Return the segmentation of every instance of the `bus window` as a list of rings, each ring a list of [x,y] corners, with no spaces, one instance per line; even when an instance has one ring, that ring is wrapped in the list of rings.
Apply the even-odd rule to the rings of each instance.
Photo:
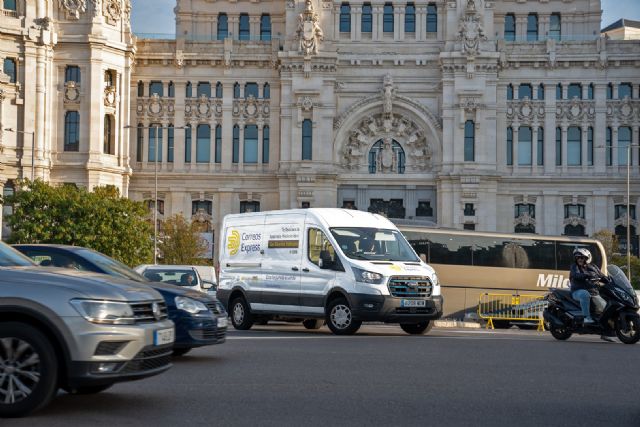
[[[404,232],[403,234],[414,250],[422,260],[426,263],[428,262],[429,246],[429,242],[426,238],[424,234],[420,233],[412,232]]]
[[[469,236],[447,235],[434,234],[428,237],[429,243],[429,263],[438,264],[461,265],[472,265],[472,240]]]
[[[514,268],[522,268],[548,270],[556,270],[555,249],[554,241],[534,240],[522,240],[518,239],[511,242],[519,246],[524,254],[524,259],[515,260]]]
[[[599,268],[602,268],[602,255],[598,246],[594,243],[562,242],[557,242],[556,246],[557,270],[569,270],[571,265],[574,261],[573,254],[574,249],[579,248],[585,248],[591,252],[593,258],[592,262]]]
[[[504,247],[507,242],[501,238],[473,236],[474,247],[473,254],[473,266],[498,267],[510,267],[512,263],[509,262],[509,256],[505,257],[504,251]]]

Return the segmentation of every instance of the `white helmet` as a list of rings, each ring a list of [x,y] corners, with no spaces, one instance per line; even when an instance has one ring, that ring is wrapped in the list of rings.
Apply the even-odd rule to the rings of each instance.
[[[575,248],[573,252],[574,259],[575,259],[579,257],[584,257],[587,259],[586,262],[588,264],[592,262],[592,256],[590,251],[584,248]]]

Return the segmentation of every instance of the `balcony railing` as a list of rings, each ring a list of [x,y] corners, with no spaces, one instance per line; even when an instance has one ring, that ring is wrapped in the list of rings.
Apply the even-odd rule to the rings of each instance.
[[[18,11],[9,9],[1,9],[2,13],[2,16],[17,18],[19,17]]]

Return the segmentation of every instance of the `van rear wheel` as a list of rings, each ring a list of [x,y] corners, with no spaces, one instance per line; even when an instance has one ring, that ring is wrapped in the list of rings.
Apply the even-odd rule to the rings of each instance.
[[[408,324],[399,324],[403,331],[409,334],[414,334],[418,335],[420,334],[424,334],[428,332],[432,329],[433,325],[432,321],[425,321],[420,323]]]
[[[346,299],[342,298],[338,298],[330,302],[326,312],[326,322],[332,332],[337,335],[352,335],[356,333],[363,322],[356,320],[354,320],[352,311]]]
[[[302,323],[306,329],[312,330],[316,330],[321,328],[324,324],[324,320],[322,319],[305,319]]]
[[[240,330],[249,330],[253,325],[253,318],[250,309],[249,305],[243,297],[239,297],[234,300],[231,305],[231,317],[232,323],[235,329]]]

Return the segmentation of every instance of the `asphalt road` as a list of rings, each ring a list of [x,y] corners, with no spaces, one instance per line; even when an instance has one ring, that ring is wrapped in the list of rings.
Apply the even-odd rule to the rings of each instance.
[[[196,350],[176,361],[173,368],[163,375],[137,382],[120,384],[101,394],[92,396],[71,396],[61,392],[49,407],[26,420],[0,420],[2,427],[135,426],[343,426],[399,425],[406,426],[640,426],[640,396],[638,392],[640,344],[632,346],[600,342],[596,337],[574,337],[566,342],[557,342],[547,333],[513,330],[501,331],[434,329],[428,336],[409,336],[392,326],[366,326],[354,337],[335,337],[325,328],[318,331],[306,331],[298,325],[267,325],[245,332],[231,330],[225,344]]]

